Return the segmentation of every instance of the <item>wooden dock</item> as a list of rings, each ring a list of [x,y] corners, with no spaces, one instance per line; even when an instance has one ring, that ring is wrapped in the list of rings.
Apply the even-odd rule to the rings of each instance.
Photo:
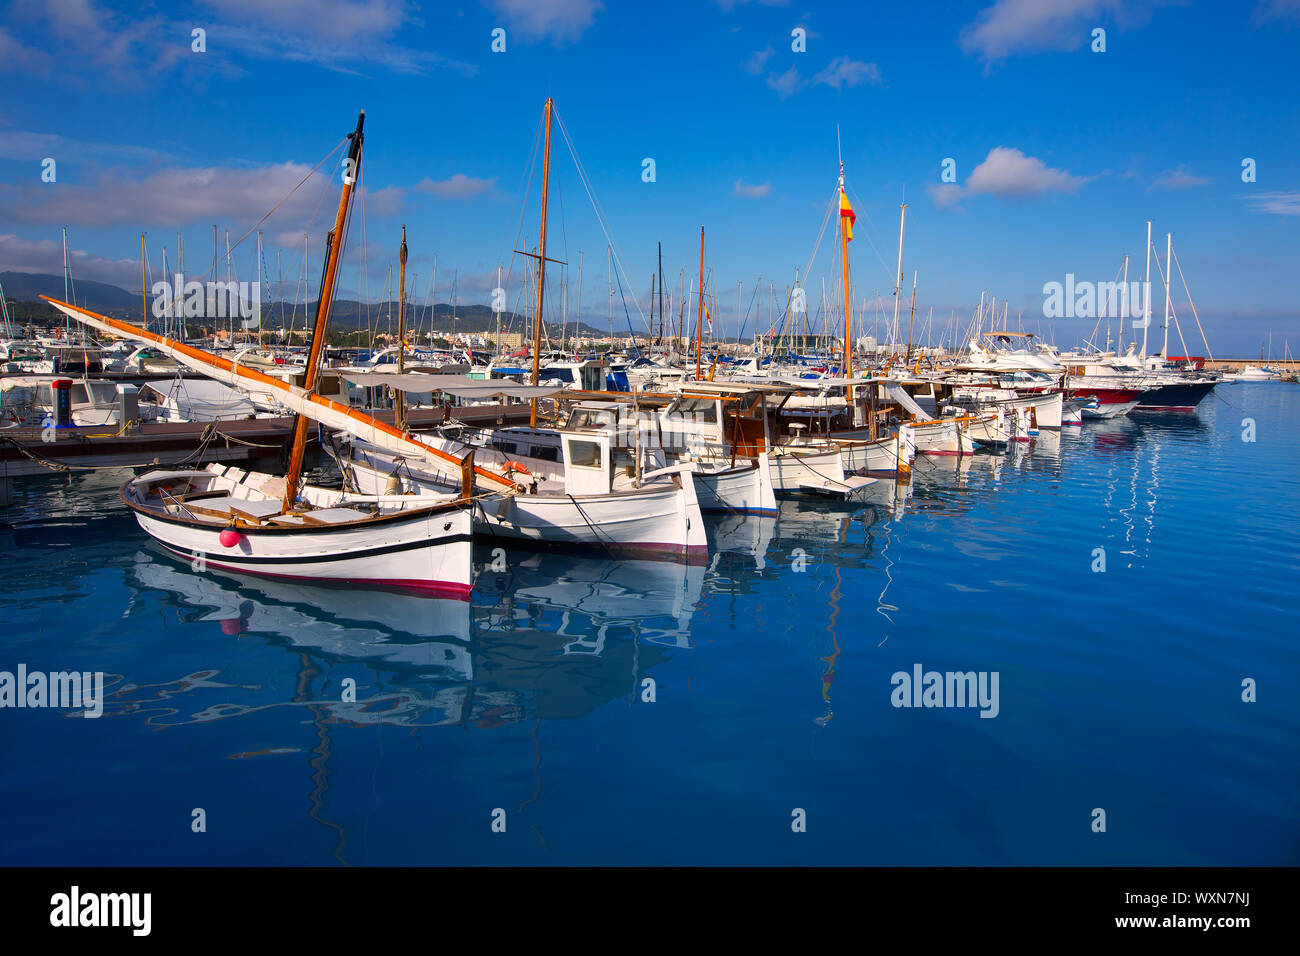
[[[27,476],[116,467],[146,467],[151,465],[224,463],[279,459],[290,436],[294,420],[293,416],[208,422],[178,423],[144,423],[130,434],[120,435],[116,425],[78,426],[58,429],[14,428],[0,430],[0,482]],[[525,404],[463,406],[450,410],[455,420],[475,426],[510,426],[528,423],[529,406]],[[413,431],[436,427],[444,422],[443,409],[415,408],[407,411],[408,427]],[[392,424],[392,410],[372,412],[377,419]]]

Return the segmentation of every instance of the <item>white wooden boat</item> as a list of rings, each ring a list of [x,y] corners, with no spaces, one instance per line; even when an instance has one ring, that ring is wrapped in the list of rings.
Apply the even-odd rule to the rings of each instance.
[[[145,531],[174,553],[191,554],[198,568],[210,562],[227,569],[282,578],[353,582],[468,596],[471,580],[470,539],[472,520],[469,512],[478,482],[500,489],[515,489],[512,480],[474,468],[471,455],[463,461],[314,391],[335,285],[355,177],[343,181],[302,387],[135,326],[45,297],[60,311],[87,326],[149,344],[183,364],[233,387],[251,384],[272,389],[277,401],[297,413],[288,472],[282,478],[233,472],[214,466],[202,471],[152,472],[125,483],[120,494]],[[454,492],[408,497],[370,496],[301,486],[301,479],[308,422],[346,429],[391,451],[459,476]],[[360,168],[364,113],[360,114],[347,157],[354,172]]]
[[[639,487],[634,475],[628,476],[631,459],[616,446],[612,432],[601,429],[558,430],[562,451],[555,461],[514,450],[507,452],[489,445],[467,446],[438,436],[423,436],[425,441],[454,455],[473,451],[476,463],[527,483],[527,487],[499,500],[479,502],[474,509],[474,528],[479,535],[532,546],[595,549],[607,555],[706,562],[707,538],[691,468],[682,464],[643,473]],[[342,436],[327,446],[351,488],[363,493],[446,493],[449,477],[366,441]]]
[[[472,582],[470,511],[458,495],[424,496],[367,496],[303,485],[296,507],[283,511],[284,478],[212,464],[203,470],[148,472],[124,484],[120,495],[143,529],[170,552],[190,560],[196,572],[212,568],[280,579],[381,586],[467,600]]]

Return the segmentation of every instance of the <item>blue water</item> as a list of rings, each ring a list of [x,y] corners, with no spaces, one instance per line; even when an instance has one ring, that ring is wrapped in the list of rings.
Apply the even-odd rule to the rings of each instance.
[[[921,462],[911,489],[880,486],[871,505],[785,502],[778,520],[711,520],[714,554],[709,568],[506,553],[503,571],[488,548],[472,605],[268,584],[191,569],[156,552],[115,498],[123,472],[25,482],[0,520],[0,670],[102,670],[111,685],[100,720],[51,709],[0,710],[0,864],[747,864],[1294,864],[1300,862],[1300,655],[1295,640],[1300,464],[1300,387],[1224,385],[1195,413],[1098,423],[1003,454]],[[895,708],[891,674],[927,670],[998,672],[998,716],[982,719],[977,708]],[[206,812],[206,832],[192,832],[195,808]],[[1105,810],[1105,832],[1093,832],[1094,808]],[[1256,702],[1241,700],[1246,678],[1255,681]],[[346,679],[356,681],[356,702],[342,701]],[[1255,442],[1243,441],[1244,419],[1254,419]],[[804,811],[806,833],[792,830],[795,810]]]

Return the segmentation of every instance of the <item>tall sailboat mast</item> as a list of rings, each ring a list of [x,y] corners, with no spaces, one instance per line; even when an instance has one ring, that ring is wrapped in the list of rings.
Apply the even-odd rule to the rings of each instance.
[[[1128,276],[1129,266],[1129,255],[1125,254],[1124,262],[1122,290],[1123,290],[1123,301],[1126,307],[1122,309],[1119,319],[1119,326],[1116,353],[1118,355],[1123,355],[1123,349],[1124,317],[1126,312],[1128,312],[1129,294]]]
[[[907,348],[905,359],[905,365],[910,363],[910,359],[912,347],[917,285],[917,273],[914,269],[914,279],[911,300],[909,320],[909,328]],[[1005,329],[1005,314],[1004,316],[1004,331]]]
[[[704,305],[703,292],[704,270],[704,228],[702,225],[700,236],[700,285],[697,298],[698,304],[697,313],[696,358],[696,381],[700,381],[701,371],[701,344],[703,325],[703,309]]]
[[[145,234],[142,232],[140,241],[141,255],[141,279],[142,289],[141,293],[142,303],[142,327],[147,329],[148,323],[147,294],[147,284],[145,258]]]
[[[664,307],[663,303],[664,287],[662,256],[662,242],[657,242],[658,256],[659,300],[659,343],[661,348],[665,346],[664,335]]]
[[[309,393],[315,388],[334,291],[338,276],[338,267],[354,185],[359,180],[365,115],[364,109],[359,115],[355,131],[348,136],[351,142],[346,163],[342,189],[334,227],[327,237],[328,253],[324,270],[309,352],[305,368],[303,388]],[[291,510],[296,500],[301,477],[309,419],[298,413],[295,422],[294,436],[285,481],[285,495],[281,506],[285,512]]]
[[[398,349],[398,375],[404,374],[404,361],[406,326],[406,285],[405,280],[408,251],[406,240],[406,228],[403,223],[401,244],[399,251],[399,282]],[[404,392],[400,389],[394,389],[395,426],[405,434],[406,428],[406,414]]]
[[[844,181],[844,166],[841,158],[840,164],[839,183],[840,224],[842,260],[842,278],[844,301],[844,360],[843,373],[847,378],[852,376],[853,351],[851,326],[852,316],[850,297],[851,293],[849,281],[848,244],[852,237],[852,229],[855,217],[846,195]]]
[[[901,266],[904,239],[905,217],[906,203],[901,203],[900,208],[900,223],[898,253],[898,260],[896,272],[896,283],[894,293],[895,299],[893,325],[891,331],[891,349],[896,348],[898,332],[899,312],[901,301],[901,284],[903,277]]]
[[[541,198],[541,218],[539,245],[537,290],[534,322],[532,383],[535,387],[539,383],[542,318],[544,298],[544,282],[546,255],[546,241],[551,133],[551,121],[553,106],[553,99],[548,97],[545,103],[545,126],[543,180]],[[538,399],[534,397],[530,402],[530,427],[536,428],[537,420]]]
[[[256,236],[257,278],[256,291],[259,301],[258,309],[259,323],[257,330],[254,334],[254,342],[260,345],[261,341],[260,308],[261,291],[263,279],[263,262],[262,233],[258,230]]]
[[[1164,334],[1161,358],[1167,360],[1168,342],[1168,332],[1171,303],[1171,277],[1172,259],[1171,255],[1172,243],[1172,233],[1167,233],[1167,253],[1165,271],[1165,301]]]
[[[1141,357],[1145,358],[1147,354],[1148,336],[1148,331],[1151,313],[1150,292],[1151,230],[1152,222],[1147,220],[1146,270],[1143,293],[1144,305],[1143,341]]]

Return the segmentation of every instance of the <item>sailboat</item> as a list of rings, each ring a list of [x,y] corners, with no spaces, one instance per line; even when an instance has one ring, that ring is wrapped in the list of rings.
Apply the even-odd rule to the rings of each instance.
[[[550,162],[552,99],[546,99],[544,157],[532,356],[531,387],[495,382],[472,384],[530,399],[530,428],[489,431],[467,438],[425,434],[420,441],[453,459],[478,455],[479,461],[501,469],[498,480],[521,485],[497,506],[480,505],[474,509],[474,529],[477,535],[536,548],[594,549],[611,556],[708,562],[707,537],[690,465],[645,468],[644,450],[624,447],[613,428],[591,425],[561,429],[538,427],[538,400],[559,391],[540,384]],[[443,492],[454,475],[378,443],[352,429],[353,437],[333,442],[326,450],[334,456],[349,486],[359,491],[404,490],[422,494]],[[406,374],[400,387],[407,391],[423,390],[416,377]],[[529,454],[537,444],[548,445],[546,458]]]
[[[513,482],[474,468],[472,455],[461,461],[419,442],[373,418],[314,392],[355,182],[361,168],[364,110],[349,138],[350,176],[345,178],[334,225],[326,240],[329,249],[303,386],[298,387],[222,357],[71,304],[44,297],[67,316],[93,328],[149,344],[188,367],[233,386],[259,385],[273,391],[279,401],[297,414],[288,471],[281,477],[210,464],[206,469],[152,470],[123,484],[120,495],[145,532],[174,554],[189,558],[194,569],[216,568],[275,578],[383,586],[467,599],[472,585],[471,519],[476,477],[502,490],[513,488]],[[407,456],[426,459],[460,476],[460,492],[414,496],[363,495],[301,483],[308,426],[310,421],[354,432]]]

